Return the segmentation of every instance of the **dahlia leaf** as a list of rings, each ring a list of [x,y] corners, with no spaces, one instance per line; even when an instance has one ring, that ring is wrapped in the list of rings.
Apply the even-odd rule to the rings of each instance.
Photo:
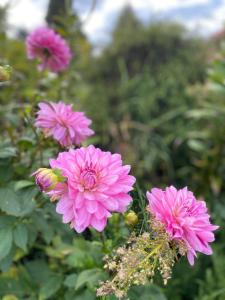
[[[132,300],[137,300],[135,299],[144,300],[165,300],[167,299],[161,291],[156,285],[150,284],[152,285],[142,286],[135,286],[131,288],[128,294],[129,299]]]
[[[54,295],[59,289],[61,285],[62,281],[62,276],[60,275],[52,275],[41,288],[40,290],[39,299],[47,299]]]
[[[10,215],[19,216],[21,212],[21,210],[16,193],[11,190],[12,189],[6,188],[1,188],[0,191],[0,209],[6,213]]]
[[[0,150],[0,158],[2,159],[14,157],[16,156],[16,148],[12,147],[7,147],[3,148],[3,146]]]
[[[66,277],[64,281],[64,285],[68,287],[75,288],[76,283],[77,279],[77,276],[79,275],[75,274],[71,274],[67,276]]]
[[[0,260],[1,260],[8,255],[12,246],[12,231],[9,227],[8,229],[4,229],[0,230],[0,242],[1,240],[0,247]]]
[[[8,254],[8,255],[3,258],[0,262],[0,270],[3,272],[7,272],[11,266],[13,261],[13,253],[12,248],[11,250]]]
[[[35,206],[35,201],[34,199],[36,195],[37,195],[39,191],[38,190],[36,187],[31,187],[31,186],[29,187],[20,189],[18,192],[19,203],[21,208],[21,212],[20,212],[19,216],[23,216],[28,215],[34,210]]]
[[[82,287],[82,286],[87,285],[91,287],[94,287],[98,282],[98,281],[103,279],[104,276],[105,278],[105,274],[101,269],[95,268],[94,269],[86,270],[82,271],[78,276],[75,288],[77,290]]]
[[[22,189],[26,188],[30,186],[34,186],[34,182],[33,181],[25,180],[19,180],[21,181],[17,181],[15,185],[15,189],[16,191]]]
[[[14,236],[14,240],[15,244],[23,250],[26,251],[27,247],[28,235],[27,227],[23,224],[19,224],[14,230],[13,234]]]

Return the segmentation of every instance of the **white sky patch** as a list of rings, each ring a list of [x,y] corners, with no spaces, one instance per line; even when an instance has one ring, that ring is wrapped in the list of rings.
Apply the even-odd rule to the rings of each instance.
[[[145,14],[148,18],[156,16],[156,17],[161,13],[168,11],[169,9],[182,8],[189,7],[193,5],[198,5],[202,4],[206,5],[210,3],[210,0],[99,0],[100,8],[94,11],[90,17],[85,23],[83,27],[84,32],[86,33],[92,43],[98,46],[99,44],[107,42],[110,38],[110,32],[116,20],[114,16],[118,16],[121,11],[126,5],[130,5],[134,10],[140,18]]]
[[[48,1],[44,0],[38,0],[34,1],[30,0],[0,0],[0,5],[4,5],[8,4],[9,8],[7,12],[8,19],[9,31],[10,35],[13,35],[15,31],[19,28],[25,29],[25,30],[29,31],[35,28],[44,24],[45,24],[44,20],[47,7]]]
[[[169,9],[179,8],[192,6],[193,5],[206,4],[210,3],[210,0],[127,0],[126,2],[131,4],[134,9],[148,9],[152,10],[156,12],[161,12],[166,11]],[[109,1],[111,0],[106,0]]]
[[[149,20],[153,17],[163,16],[163,14],[172,9],[183,8],[181,9],[189,8],[196,5],[206,5],[212,3],[212,0],[98,0],[98,6],[90,16],[86,19],[88,12],[88,4],[87,7],[87,12],[83,11],[79,13],[81,20],[85,20],[83,28],[89,39],[94,45],[98,47],[109,41],[111,31],[121,10],[127,5],[130,4],[140,19]],[[12,35],[16,29],[21,28],[30,31],[37,27],[45,24],[44,18],[47,10],[48,0],[0,0],[0,5],[4,5],[7,3],[11,3],[8,12],[9,33]],[[206,35],[220,29],[224,23],[225,17],[225,0],[223,2],[220,6],[209,12],[209,16],[195,17],[193,11],[193,17],[189,20],[185,20],[185,24],[192,30],[195,30]],[[179,22],[184,22],[184,20],[178,18]],[[174,20],[173,15],[169,19]],[[91,9],[91,0],[89,0],[90,6]],[[79,0],[83,2],[87,0]]]
[[[209,35],[221,30],[224,26],[225,22],[225,0],[222,0],[222,5],[217,8],[213,11],[209,17],[204,17],[204,16],[200,18],[190,20],[185,22],[185,25],[191,30],[201,34],[201,35],[205,36],[209,36]]]

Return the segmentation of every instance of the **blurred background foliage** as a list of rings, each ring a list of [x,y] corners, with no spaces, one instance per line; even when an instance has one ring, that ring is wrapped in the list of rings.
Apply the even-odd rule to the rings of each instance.
[[[124,10],[116,24],[109,43],[98,55],[94,55],[92,47],[82,31],[80,21],[72,8],[72,1],[58,1],[50,0],[46,21],[70,42],[74,57],[69,70],[57,76],[47,72],[41,73],[36,70],[36,62],[27,61],[24,40],[26,33],[20,31],[14,39],[7,37],[7,7],[0,8],[0,64],[13,66],[12,80],[0,84],[0,123],[1,129],[0,156],[0,297],[4,300],[29,299],[95,300],[95,289],[99,281],[107,276],[102,269],[102,257],[123,241],[132,229],[125,225],[123,216],[115,215],[111,218],[105,233],[100,235],[91,230],[79,235],[62,223],[52,204],[40,194],[29,175],[39,167],[48,165],[48,159],[62,150],[54,142],[46,140],[35,131],[33,124],[38,101],[43,100],[62,101],[74,103],[74,110],[83,110],[92,120],[96,135],[87,141],[102,148],[121,153],[126,163],[132,164],[132,172],[138,179],[138,189],[133,193],[134,201],[132,209],[138,212],[144,208],[145,201],[140,192],[155,186],[163,187],[172,184],[178,187],[189,186],[199,198],[205,197],[214,221],[221,226],[214,245],[214,255],[210,257],[200,255],[193,269],[184,258],[175,267],[173,277],[165,288],[159,280],[155,285],[131,289],[130,300],[169,300],[225,300],[225,236],[223,228],[225,221],[225,83],[225,51],[223,35],[207,39],[191,35],[182,25],[169,22],[156,22],[143,26],[129,6]]]

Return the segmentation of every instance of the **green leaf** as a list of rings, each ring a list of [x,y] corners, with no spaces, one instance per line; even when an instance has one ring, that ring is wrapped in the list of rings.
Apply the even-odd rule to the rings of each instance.
[[[32,214],[32,219],[37,229],[41,232],[43,237],[46,242],[46,243],[50,243],[54,235],[54,228],[49,223],[46,219],[44,215],[41,213],[36,213],[36,212]]]
[[[4,187],[8,182],[10,182],[13,176],[14,171],[15,171],[12,164],[11,163],[9,159],[0,160],[0,180],[2,187],[4,183]]]
[[[11,157],[15,157],[16,155],[16,148],[12,147],[3,147],[5,148],[1,148],[0,151],[0,159],[10,158]]]
[[[64,285],[68,287],[72,287],[70,288],[74,287],[74,289],[76,284],[77,278],[77,274],[71,274],[67,276],[66,277],[64,281]]]
[[[79,293],[72,290],[68,290],[65,294],[65,300],[96,300],[96,298],[95,293],[90,291],[86,289],[86,290],[79,292]]]
[[[26,251],[27,244],[28,240],[28,232],[27,227],[23,224],[21,223],[15,228],[13,233],[14,235],[14,240],[15,244],[23,250]]]
[[[205,144],[202,142],[201,141],[192,139],[193,140],[189,140],[188,142],[188,146],[193,150],[198,152],[202,152],[206,150]]]
[[[13,292],[13,294],[19,297],[19,299],[24,299],[23,294],[24,296],[24,288],[20,281],[15,279],[16,278],[5,278],[1,277],[0,283],[0,299],[2,300],[2,298],[1,296],[5,295],[10,294]]]
[[[19,216],[21,212],[21,210],[16,193],[12,190],[8,188],[1,188],[0,191],[0,209],[10,215]]]
[[[34,182],[26,180],[19,180],[21,181],[17,181],[15,185],[15,191],[18,191],[19,190],[27,187],[35,185],[34,184]]]
[[[29,215],[34,209],[35,207],[35,202],[34,198],[38,193],[39,192],[37,188],[32,186],[29,187],[20,189],[17,194],[18,194],[19,202],[21,209],[20,217],[21,216]]]
[[[76,283],[75,289],[77,290],[83,286],[86,285],[90,287],[91,288],[95,287],[99,280],[101,280],[105,277],[105,273],[100,269],[96,268],[88,270],[86,270],[82,271],[78,276]]]
[[[55,275],[51,277],[50,277],[42,287],[41,287],[39,296],[41,300],[42,299],[47,299],[52,296],[57,292],[61,285],[62,281],[62,276],[60,275]]]
[[[11,249],[12,245],[12,229],[8,228],[6,229],[1,229],[0,232],[0,260],[7,256]]]
[[[6,295],[1,299],[4,300],[19,300],[15,295],[11,294],[7,295]]]
[[[26,150],[27,150],[31,149],[34,145],[34,140],[32,138],[28,137],[21,137],[18,141],[18,145],[21,149]]]
[[[0,270],[3,272],[7,272],[11,266],[12,265],[14,252],[13,249],[12,249],[7,256],[3,258],[0,262]]]
[[[94,265],[93,258],[88,255],[88,253],[79,249],[75,249],[75,251],[68,256],[65,261],[67,265],[77,268],[84,268],[82,269],[88,268],[87,263],[92,266],[94,267]]]
[[[31,279],[33,283],[35,283],[39,285],[44,285],[52,275],[52,272],[49,267],[46,261],[39,259],[35,260],[29,261],[25,263],[25,267],[28,272]]]
[[[2,229],[8,227],[13,227],[15,222],[17,221],[17,218],[13,216],[7,216],[3,215],[5,216],[0,216],[0,229]]]
[[[38,191],[36,188],[32,187],[26,187],[28,188],[24,188],[20,189],[16,194],[12,189],[8,188],[1,188],[0,191],[0,209],[10,215],[17,216],[24,216],[31,213],[35,207],[35,203],[34,198],[37,195]]]
[[[137,300],[135,299],[142,300],[167,300],[167,299],[158,287],[154,285],[149,285],[147,286],[135,286],[131,288],[128,294],[128,298],[131,300]]]

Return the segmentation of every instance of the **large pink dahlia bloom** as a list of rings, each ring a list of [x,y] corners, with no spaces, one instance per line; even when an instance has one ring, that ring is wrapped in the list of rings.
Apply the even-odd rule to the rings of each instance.
[[[70,222],[77,232],[82,232],[88,227],[92,227],[101,232],[106,225],[107,219],[111,216],[111,212],[124,212],[132,199],[128,192],[132,190],[132,187],[135,182],[135,178],[129,174],[130,166],[126,165],[122,166],[121,155],[103,151],[91,145],[86,148],[83,147],[75,150],[71,149],[67,152],[60,153],[57,159],[50,160],[50,164],[52,168],[60,169],[61,173],[67,180],[68,189],[66,194],[62,195],[57,205],[56,210],[58,213],[63,215],[63,222],[66,223]]]
[[[150,212],[160,221],[165,225],[166,230],[170,236],[174,239],[180,240],[184,242],[187,248],[187,257],[190,264],[194,265],[194,258],[196,255],[196,251],[209,255],[213,254],[209,243],[214,241],[214,236],[213,231],[219,227],[211,224],[209,219],[210,217],[207,211],[206,203],[204,201],[200,201],[196,199],[192,192],[185,188],[178,190],[175,187],[171,186],[165,189],[165,191],[154,187],[151,192],[147,192],[147,196],[149,203]]]
[[[53,138],[59,142],[62,146],[67,147],[71,146],[74,144],[79,144],[83,141],[88,137],[94,134],[94,131],[87,127],[93,122],[85,116],[83,112],[74,112],[72,109],[72,105],[67,105],[62,102],[56,103],[51,102],[49,103],[42,102],[38,104],[40,109],[37,113],[37,116],[35,126],[42,129],[46,137],[47,136],[53,136]]]
[[[35,30],[29,34],[26,40],[27,54],[29,59],[33,59],[38,58],[42,61],[39,67],[42,70],[47,68],[54,72],[58,72],[63,70],[67,68],[70,62],[72,55],[69,47],[67,43],[59,34],[55,33],[52,29],[43,27]]]

